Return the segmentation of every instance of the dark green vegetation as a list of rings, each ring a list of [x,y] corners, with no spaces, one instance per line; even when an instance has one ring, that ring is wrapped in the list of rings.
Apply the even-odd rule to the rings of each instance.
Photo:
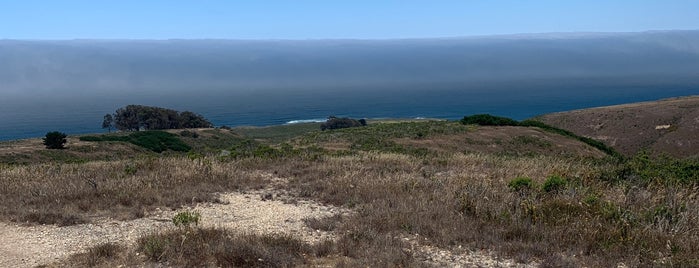
[[[43,143],[46,147],[48,149],[65,149],[64,145],[67,141],[66,139],[67,135],[64,133],[56,131],[52,131],[54,132],[48,132],[43,139]]]
[[[525,120],[521,122],[508,118],[495,116],[487,114],[477,114],[479,115],[466,116],[459,121],[463,124],[474,124],[484,126],[513,126],[536,127],[549,132],[576,139],[602,151],[614,157],[620,158],[622,155],[602,142],[590,138],[577,135],[569,131],[551,126],[539,121],[533,120]]]
[[[113,117],[113,123],[116,128],[123,131],[138,131],[142,129],[148,130],[169,129],[194,128],[209,128],[214,126],[202,116],[189,111],[179,112],[174,110],[163,108],[138,105],[128,105],[128,106],[117,109]],[[102,127],[111,129],[112,116],[105,115]]]
[[[478,114],[470,116],[466,116],[459,121],[463,124],[475,124],[485,126],[516,126],[520,124],[517,121],[509,118],[490,115],[491,114]]]
[[[480,126],[443,121],[373,123],[365,127],[318,131],[318,124],[280,126],[265,128],[187,130],[196,134],[176,135],[193,149],[187,154],[178,152],[164,155],[146,154],[140,158],[55,165],[37,164],[0,166],[0,213],[11,221],[71,224],[90,221],[96,214],[125,219],[137,218],[156,207],[177,208],[199,202],[215,202],[219,192],[255,189],[272,184],[266,173],[289,180],[280,189],[299,199],[307,199],[351,209],[354,213],[341,217],[307,220],[306,224],[315,229],[334,232],[337,239],[310,245],[290,236],[251,236],[218,229],[187,227],[144,235],[133,248],[148,260],[132,260],[122,256],[127,249],[110,246],[93,248],[79,260],[111,266],[167,265],[180,266],[260,266],[307,265],[317,259],[338,258],[348,267],[421,266],[416,251],[404,238],[415,237],[434,247],[455,252],[463,250],[486,249],[524,263],[533,261],[548,267],[584,266],[591,267],[614,267],[622,263],[630,267],[657,266],[699,266],[699,198],[696,194],[698,161],[640,154],[626,159],[583,154],[593,148],[570,137],[537,127],[513,126]],[[507,154],[488,148],[531,149],[531,153]],[[94,143],[120,145],[124,142],[107,142]],[[189,216],[181,219],[192,223]],[[472,147],[481,151],[464,150]]]
[[[161,131],[143,131],[141,132],[134,132],[125,136],[121,135],[111,135],[89,136],[83,136],[79,138],[82,141],[96,142],[109,141],[117,141],[128,142],[158,153],[168,150],[183,152],[190,151],[191,147],[182,141],[174,134]]]
[[[655,156],[646,151],[641,151],[633,157],[629,159],[617,169],[612,172],[614,172],[610,179],[617,180],[633,180],[643,184],[658,184],[695,186],[699,185],[699,159],[695,158],[685,159],[678,159],[665,155]]]
[[[321,124],[320,127],[321,130],[329,130],[345,128],[358,127],[367,125],[366,119],[359,119],[359,120],[348,118],[340,118],[333,116],[329,116],[327,121]]]

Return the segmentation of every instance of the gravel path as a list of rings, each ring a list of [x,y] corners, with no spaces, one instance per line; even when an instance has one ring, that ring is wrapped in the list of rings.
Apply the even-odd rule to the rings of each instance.
[[[416,259],[428,266],[437,267],[510,267],[523,268],[538,267],[537,263],[522,264],[510,259],[505,259],[497,257],[493,253],[486,250],[475,251],[466,249],[449,250],[429,245],[422,241],[424,238],[414,235],[402,237],[402,239],[409,243],[410,247],[409,251],[413,253]]]
[[[101,243],[112,242],[128,245],[133,245],[137,238],[149,232],[174,227],[170,220],[178,211],[164,211],[158,210],[147,217],[129,221],[120,221],[108,219],[100,219],[88,224],[60,227],[52,225],[24,226],[17,224],[0,223],[0,255],[0,267],[31,267],[54,262]],[[285,203],[279,200],[262,200],[261,196],[269,195],[264,192],[252,192],[248,193],[229,193],[220,195],[221,204],[204,203],[190,209],[201,214],[203,226],[223,227],[244,232],[267,233],[289,233],[306,241],[312,242],[331,237],[330,233],[313,230],[305,226],[303,219],[325,217],[347,211],[342,209],[325,206],[309,201],[300,201],[294,204]]]
[[[73,254],[81,252],[90,247],[109,242],[133,246],[138,238],[148,233],[169,228],[175,228],[170,219],[177,213],[184,210],[197,211],[201,216],[201,226],[220,227],[250,233],[287,233],[311,243],[334,238],[332,233],[309,229],[303,220],[307,218],[321,218],[341,214],[348,214],[352,212],[342,208],[326,206],[308,200],[285,200],[287,195],[271,188],[245,193],[226,193],[219,196],[220,203],[203,203],[191,208],[187,208],[176,211],[157,209],[145,218],[128,221],[119,221],[111,219],[98,219],[89,224],[60,227],[52,225],[27,226],[11,223],[0,223],[0,267],[27,267],[55,263]],[[411,246],[410,251],[427,266],[444,267],[531,267],[531,265],[522,265],[510,260],[503,260],[487,252],[462,250],[452,251],[422,244],[419,237],[403,237]],[[284,183],[280,178],[273,178],[273,184],[277,186]]]

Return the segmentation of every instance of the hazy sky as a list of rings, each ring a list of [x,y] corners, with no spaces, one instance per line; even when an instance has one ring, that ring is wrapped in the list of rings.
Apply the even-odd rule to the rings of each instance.
[[[64,39],[87,38],[112,39],[167,39],[172,38],[195,39],[203,38],[256,39],[392,38],[445,37],[518,33],[563,32],[620,32],[654,30],[682,30],[699,29],[699,1],[695,0],[448,0],[285,0],[259,0],[239,1],[193,0],[189,1],[167,0],[0,0],[0,39]]]

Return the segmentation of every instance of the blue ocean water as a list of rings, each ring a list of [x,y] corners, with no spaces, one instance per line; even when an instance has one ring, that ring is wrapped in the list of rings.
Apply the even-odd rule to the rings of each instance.
[[[0,141],[43,136],[47,131],[60,131],[70,134],[105,132],[101,127],[102,117],[107,113],[113,113],[117,108],[130,104],[152,105],[180,110],[189,110],[203,115],[218,126],[260,126],[319,120],[331,115],[361,118],[430,118],[457,119],[470,114],[487,113],[505,116],[520,120],[547,113],[577,109],[699,94],[699,85],[693,83],[683,84],[606,86],[578,83],[559,83],[542,86],[530,84],[482,87],[451,85],[392,88],[371,87],[324,90],[320,89],[272,89],[239,91],[220,89],[182,91],[156,94],[145,91],[139,94],[121,94],[117,91],[106,94],[43,96],[21,99],[0,98]]]

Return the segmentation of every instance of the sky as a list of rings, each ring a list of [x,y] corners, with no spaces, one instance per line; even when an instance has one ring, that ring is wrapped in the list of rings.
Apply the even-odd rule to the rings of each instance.
[[[632,32],[654,30],[699,30],[699,1],[693,0],[428,0],[421,1],[415,0],[251,0],[247,1],[185,0],[0,0],[0,39],[257,39],[382,39],[451,37],[529,33],[572,32]]]

